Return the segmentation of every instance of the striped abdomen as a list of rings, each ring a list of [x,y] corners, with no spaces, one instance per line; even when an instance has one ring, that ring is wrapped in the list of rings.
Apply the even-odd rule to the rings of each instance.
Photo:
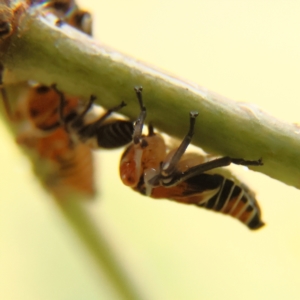
[[[129,121],[121,120],[114,120],[114,121],[104,124],[91,123],[83,126],[77,132],[80,139],[84,143],[89,141],[87,140],[95,140],[94,142],[97,146],[102,148],[111,149],[120,147],[124,146],[132,141],[133,127],[133,123]]]
[[[239,220],[246,225],[251,229],[257,229],[264,225],[261,219],[261,212],[257,202],[248,189],[244,186],[235,184],[232,180],[227,178],[220,175],[200,174],[205,176],[206,175],[214,177],[214,180],[219,182],[219,187],[216,191],[214,195],[205,201],[202,201],[196,205],[219,212],[230,215],[235,218]]]
[[[109,148],[107,149],[121,147],[126,145],[132,141],[133,127],[133,123],[129,121],[120,120],[116,120],[116,121],[106,124],[103,125],[98,129],[97,136],[98,145],[103,148]]]
[[[261,213],[257,202],[248,189],[241,184],[237,184],[232,180],[218,174],[214,174],[202,173],[170,187],[163,186],[153,187],[150,190],[149,195],[154,198],[163,198],[186,204],[192,204],[229,215],[239,220],[251,229],[257,229],[264,225],[261,219]],[[148,193],[143,179],[136,188],[140,193],[144,194]]]

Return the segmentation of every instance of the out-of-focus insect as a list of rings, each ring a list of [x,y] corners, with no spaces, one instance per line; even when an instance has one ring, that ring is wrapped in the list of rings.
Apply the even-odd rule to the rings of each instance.
[[[92,151],[89,146],[79,143],[75,143],[71,140],[70,136],[60,124],[59,109],[59,96],[56,91],[51,88],[42,85],[38,85],[28,89],[26,94],[22,95],[16,104],[14,109],[10,109],[10,105],[6,105],[6,110],[9,108],[8,114],[13,123],[18,127],[17,140],[18,144],[27,147],[35,157],[34,167],[42,180],[52,193],[59,197],[64,197],[71,193],[79,193],[83,195],[93,196],[95,192],[94,181],[94,171]],[[75,97],[68,97],[62,112],[64,116],[76,115],[79,103],[79,99]],[[4,103],[8,103],[7,99]]]
[[[119,105],[107,111],[103,114],[99,114],[99,108],[92,102],[96,99],[92,97],[87,105],[83,105],[78,97],[70,97],[59,91],[54,87],[49,87],[42,85],[36,85],[28,90],[27,95],[23,96],[17,105],[13,113],[9,112],[14,123],[22,124],[23,129],[18,135],[17,139],[18,143],[34,150],[43,162],[47,161],[50,168],[45,180],[50,189],[61,196],[64,189],[68,192],[73,189],[91,195],[94,193],[93,167],[92,154],[91,149],[105,148],[110,149],[121,147],[131,142],[133,130],[133,123],[129,121],[111,117],[111,114],[126,105],[123,102]]]
[[[18,18],[18,14],[23,10],[29,9],[28,6],[39,5],[39,13],[46,15],[50,13],[56,16],[58,19],[57,23],[60,24],[64,22],[77,29],[89,35],[93,34],[92,33],[92,18],[91,14],[87,11],[80,8],[78,6],[74,0],[30,0],[15,2],[7,0],[2,0],[0,3],[0,42],[10,36],[16,26],[15,22]]]
[[[56,0],[42,1],[32,1],[36,4],[41,4],[44,14],[51,13],[55,15],[59,18],[58,23],[64,22],[77,29],[89,35],[93,34],[92,33],[92,16],[88,11],[80,9],[74,0]]]
[[[17,22],[21,12],[26,9],[27,9],[28,5],[29,4],[25,1],[17,1],[1,0],[0,3],[0,44],[1,51],[5,52],[5,47],[6,47],[5,43],[1,43],[3,42],[8,38],[9,38],[14,31],[17,27]]]
[[[229,215],[239,220],[251,229],[257,229],[264,225],[261,219],[261,212],[252,192],[241,183],[232,178],[225,178],[216,168],[227,166],[232,163],[242,165],[247,165],[257,166],[262,165],[261,159],[256,161],[249,161],[242,159],[238,159],[227,157],[223,157],[208,161],[204,157],[197,154],[185,154],[186,149],[191,141],[194,131],[194,125],[198,112],[190,112],[190,124],[188,132],[178,148],[168,152],[166,144],[162,136],[154,132],[153,127],[149,125],[149,132],[146,136],[142,134],[143,127],[146,116],[146,109],[142,101],[142,88],[136,88],[136,93],[140,104],[141,112],[135,124],[132,144],[126,149],[121,159],[120,166],[120,176],[124,184],[145,195],[155,198],[164,198],[187,204],[192,204]]]
[[[0,7],[1,12],[0,15],[0,40],[3,39],[4,39],[10,36],[13,30],[13,24],[12,26],[13,18],[13,11],[6,5],[2,4]]]
[[[4,69],[0,64],[0,91],[6,112],[12,123],[21,128],[18,132],[17,139],[18,143],[29,148],[36,157],[35,166],[40,176],[53,193],[59,196],[63,196],[75,191],[89,195],[93,195],[95,191],[94,184],[94,171],[92,151],[88,145],[76,142],[71,137],[61,126],[63,122],[67,128],[68,123],[73,117],[79,119],[80,107],[80,102],[78,98],[74,97],[66,97],[64,104],[60,100],[60,96],[54,89],[41,85],[28,88],[26,96],[22,96],[16,107],[12,110],[13,103],[9,102],[6,89],[3,84],[2,80]],[[58,25],[65,22],[91,36],[92,28],[92,19],[90,13],[79,8],[73,0],[52,0],[48,1],[36,0],[26,2],[31,5],[40,5],[40,13],[46,14],[52,13],[59,19],[57,23]],[[12,10],[8,7],[2,7],[0,4],[2,10],[0,26],[0,41],[10,35],[13,30],[12,24],[13,18]],[[82,114],[82,121],[85,121],[84,117]],[[63,107],[59,107],[62,103]]]
[[[38,137],[27,132],[20,133],[20,134],[17,138],[17,143],[30,149],[38,156],[35,161],[36,165],[35,166],[42,180],[52,193],[59,197],[64,197],[71,193],[76,193],[78,192],[83,195],[93,196],[95,192],[94,181],[94,170],[92,153],[90,148],[83,144],[76,144],[72,143],[68,134],[63,128],[58,128],[44,137]]]
[[[31,130],[19,135],[18,142],[29,147],[36,149],[40,156],[54,162],[56,175],[60,180],[52,180],[55,176],[51,175],[48,182],[62,185],[67,183],[71,186],[88,194],[92,194],[94,190],[93,185],[93,170],[91,149],[96,149],[100,148],[113,149],[124,146],[130,142],[132,138],[133,128],[133,123],[129,121],[115,118],[109,116],[114,112],[122,108],[126,104],[124,103],[107,111],[101,115],[98,114],[96,105],[93,105],[94,97],[91,97],[88,105],[82,106],[77,97],[67,97],[55,87],[49,87],[41,85],[29,89],[29,93],[24,101],[19,105],[23,105],[23,117],[31,123]]]

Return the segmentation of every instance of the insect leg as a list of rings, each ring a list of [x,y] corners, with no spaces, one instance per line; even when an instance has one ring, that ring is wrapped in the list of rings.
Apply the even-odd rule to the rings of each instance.
[[[90,109],[91,108],[93,104],[96,99],[96,96],[92,95],[91,95],[87,105],[83,111],[81,112],[77,118],[79,119],[84,118],[84,117]]]
[[[55,92],[59,95],[60,99],[59,110],[58,108],[59,115],[59,119],[61,126],[63,126],[66,130],[67,132],[66,124],[63,113],[63,110],[66,103],[66,101],[64,93],[57,89],[56,84],[53,84],[51,87],[53,88]],[[88,103],[84,110],[77,116],[75,120],[77,120],[83,118],[93,104],[96,98],[95,96],[91,95]]]
[[[156,133],[154,133],[154,128],[151,122],[150,124],[149,122],[148,127],[148,136],[152,136]]]
[[[122,108],[126,106],[126,104],[123,100],[120,104],[112,108],[107,110],[105,114],[103,114],[97,121],[96,120],[94,124],[100,125],[98,124],[100,124],[108,118],[113,112],[117,112],[118,111]]]
[[[231,163],[238,164],[236,165],[252,166],[250,165],[255,166],[259,166],[263,165],[262,159],[261,158],[258,160],[253,160],[255,161],[251,160],[246,160],[238,158],[231,158]]]
[[[194,133],[195,120],[198,115],[198,112],[194,111],[190,111],[190,124],[189,131],[176,151],[170,161],[165,162],[162,166],[161,173],[164,176],[169,176],[176,170],[176,166],[178,163],[180,159],[186,150],[191,141],[192,137]]]
[[[56,83],[50,86],[59,96],[59,108],[58,106],[59,121],[60,125],[65,128],[66,132],[67,130],[66,125],[63,114],[63,109],[65,105],[66,101],[64,93],[57,89]]]
[[[230,165],[232,163],[240,165],[251,166],[259,166],[263,165],[262,161],[261,159],[252,161],[241,159],[232,158],[228,156],[218,158],[214,160],[189,168],[186,172],[182,172],[175,174],[174,175],[173,179],[170,183],[170,185],[176,183],[184,181],[190,178],[200,174],[202,173],[216,168],[223,167]]]
[[[136,144],[140,143],[140,138],[141,140],[143,126],[145,122],[146,114],[146,108],[143,103],[142,96],[142,87],[135,87],[135,91],[140,105],[140,110],[141,110],[138,118],[135,123],[133,136],[133,140],[134,144]]]

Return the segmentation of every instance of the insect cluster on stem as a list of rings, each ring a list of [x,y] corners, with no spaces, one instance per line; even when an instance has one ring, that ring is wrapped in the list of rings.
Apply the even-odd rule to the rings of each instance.
[[[102,114],[96,112],[95,98],[92,94],[87,104],[83,105],[80,98],[67,95],[57,88],[55,84],[48,86],[37,84],[28,88],[28,92],[17,105],[14,111],[11,110],[5,88],[1,88],[2,96],[6,110],[12,121],[17,122],[27,122],[28,129],[19,133],[17,139],[18,143],[36,151],[41,159],[48,162],[53,167],[46,179],[47,184],[54,193],[61,195],[65,187],[90,195],[95,193],[93,174],[94,168],[92,156],[92,149],[104,148],[113,149],[128,145],[123,154],[120,163],[120,176],[123,183],[143,195],[158,199],[167,199],[186,204],[191,204],[211,210],[232,216],[242,222],[250,229],[257,229],[264,225],[261,216],[261,211],[253,193],[242,183],[231,176],[225,176],[219,169],[232,164],[248,166],[262,166],[262,160],[246,160],[239,158],[224,157],[212,159],[197,153],[186,153],[187,148],[191,142],[194,132],[194,128],[198,112],[190,111],[188,131],[178,148],[169,150],[163,136],[154,131],[153,125],[148,125],[148,135],[143,134],[147,111],[142,98],[142,88],[135,88],[140,108],[140,113],[135,123],[111,115],[127,105],[122,101],[118,106],[113,107]],[[57,18],[56,25],[60,26],[65,22],[87,34],[91,34],[91,15],[86,11],[82,10],[71,0],[52,0],[47,2],[31,0],[32,5],[42,3],[44,14],[53,13]],[[8,21],[0,25],[0,38],[11,34],[12,27]]]
[[[11,102],[3,85],[1,76],[1,93],[6,112],[10,119],[22,129],[18,131],[17,142],[22,145],[33,150],[41,161],[47,164],[49,171],[44,172],[46,186],[56,195],[61,197],[70,191],[79,192],[88,195],[94,195],[95,191],[94,182],[94,168],[91,148],[99,148],[114,149],[128,144],[131,140],[134,125],[130,121],[114,117],[113,113],[125,106],[124,102],[102,114],[97,111],[97,106],[93,104],[95,97],[91,96],[87,105],[82,105],[81,98],[65,95],[54,85],[50,87],[40,84],[28,85],[26,93],[21,95],[16,107],[12,108]],[[86,34],[91,35],[92,29],[92,23],[91,14],[79,8],[73,0],[56,0],[46,1],[32,0],[29,5],[38,5],[43,15],[51,14],[57,17],[55,24],[59,26],[65,23],[76,28]],[[0,39],[10,34],[13,29],[12,18],[7,18],[0,25]],[[2,74],[5,68],[1,67],[0,73]],[[13,12],[8,6],[6,11]]]

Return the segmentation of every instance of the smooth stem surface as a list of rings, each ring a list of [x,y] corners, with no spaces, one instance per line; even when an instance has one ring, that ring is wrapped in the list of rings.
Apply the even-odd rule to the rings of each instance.
[[[134,94],[133,87],[143,85],[144,102],[148,110],[147,122],[151,122],[157,128],[173,136],[182,138],[187,131],[189,119],[188,114],[190,110],[197,110],[199,114],[192,143],[211,153],[249,160],[255,160],[262,158],[264,166],[251,168],[296,187],[300,188],[300,161],[298,153],[300,148],[300,130],[296,125],[282,122],[252,106],[233,102],[203,88],[189,84],[148,67],[109,48],[65,25],[60,28],[54,25],[56,19],[48,15],[47,19],[39,15],[35,9],[28,9],[21,20],[16,33],[11,36],[10,43],[6,51],[0,57],[6,69],[4,79],[5,84],[31,79],[47,84],[57,83],[58,87],[68,93],[79,95],[87,99],[92,94],[97,95],[97,102],[101,105],[108,108],[118,104],[123,100],[129,105],[121,111],[134,120],[139,112],[139,106]]]

